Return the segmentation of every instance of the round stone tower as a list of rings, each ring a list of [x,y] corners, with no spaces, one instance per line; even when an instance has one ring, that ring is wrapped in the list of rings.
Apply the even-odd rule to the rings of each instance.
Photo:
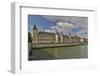
[[[63,33],[61,31],[60,38],[60,43],[63,43]]]
[[[38,43],[38,29],[34,23],[32,30],[32,43]]]
[[[56,38],[56,42],[54,43],[59,43],[59,34],[57,30],[56,32],[56,36],[55,34]]]

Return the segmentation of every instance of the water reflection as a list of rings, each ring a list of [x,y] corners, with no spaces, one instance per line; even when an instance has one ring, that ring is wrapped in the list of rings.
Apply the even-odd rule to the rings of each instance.
[[[31,56],[29,56],[29,60],[45,60],[58,59],[69,59],[82,58],[87,58],[88,56],[88,54],[87,45],[79,45],[81,46],[77,46],[63,47],[49,48],[35,49],[31,49]]]

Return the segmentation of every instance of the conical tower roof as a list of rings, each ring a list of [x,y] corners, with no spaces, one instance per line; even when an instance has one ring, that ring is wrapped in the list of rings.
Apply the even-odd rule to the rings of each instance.
[[[38,29],[34,23],[33,28],[33,29],[37,29],[38,31]]]

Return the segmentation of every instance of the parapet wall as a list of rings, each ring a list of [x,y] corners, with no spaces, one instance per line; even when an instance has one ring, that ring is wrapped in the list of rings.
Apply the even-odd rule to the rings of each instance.
[[[87,44],[87,42],[82,42],[84,43],[73,43],[63,44],[65,43],[60,44],[56,43],[58,44],[54,43],[56,44],[48,43],[50,44],[46,43],[47,44],[41,43],[34,43],[32,44],[32,48],[36,48],[34,49],[39,48],[43,48],[56,47],[61,47],[70,46],[74,46]]]

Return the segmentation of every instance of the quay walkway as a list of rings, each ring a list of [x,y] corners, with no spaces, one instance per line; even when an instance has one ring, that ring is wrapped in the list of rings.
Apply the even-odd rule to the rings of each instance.
[[[49,48],[52,47],[50,48],[55,47],[59,47],[72,46],[83,45],[88,43],[86,42],[82,42],[84,43],[32,43],[31,47],[35,49],[38,48]]]

